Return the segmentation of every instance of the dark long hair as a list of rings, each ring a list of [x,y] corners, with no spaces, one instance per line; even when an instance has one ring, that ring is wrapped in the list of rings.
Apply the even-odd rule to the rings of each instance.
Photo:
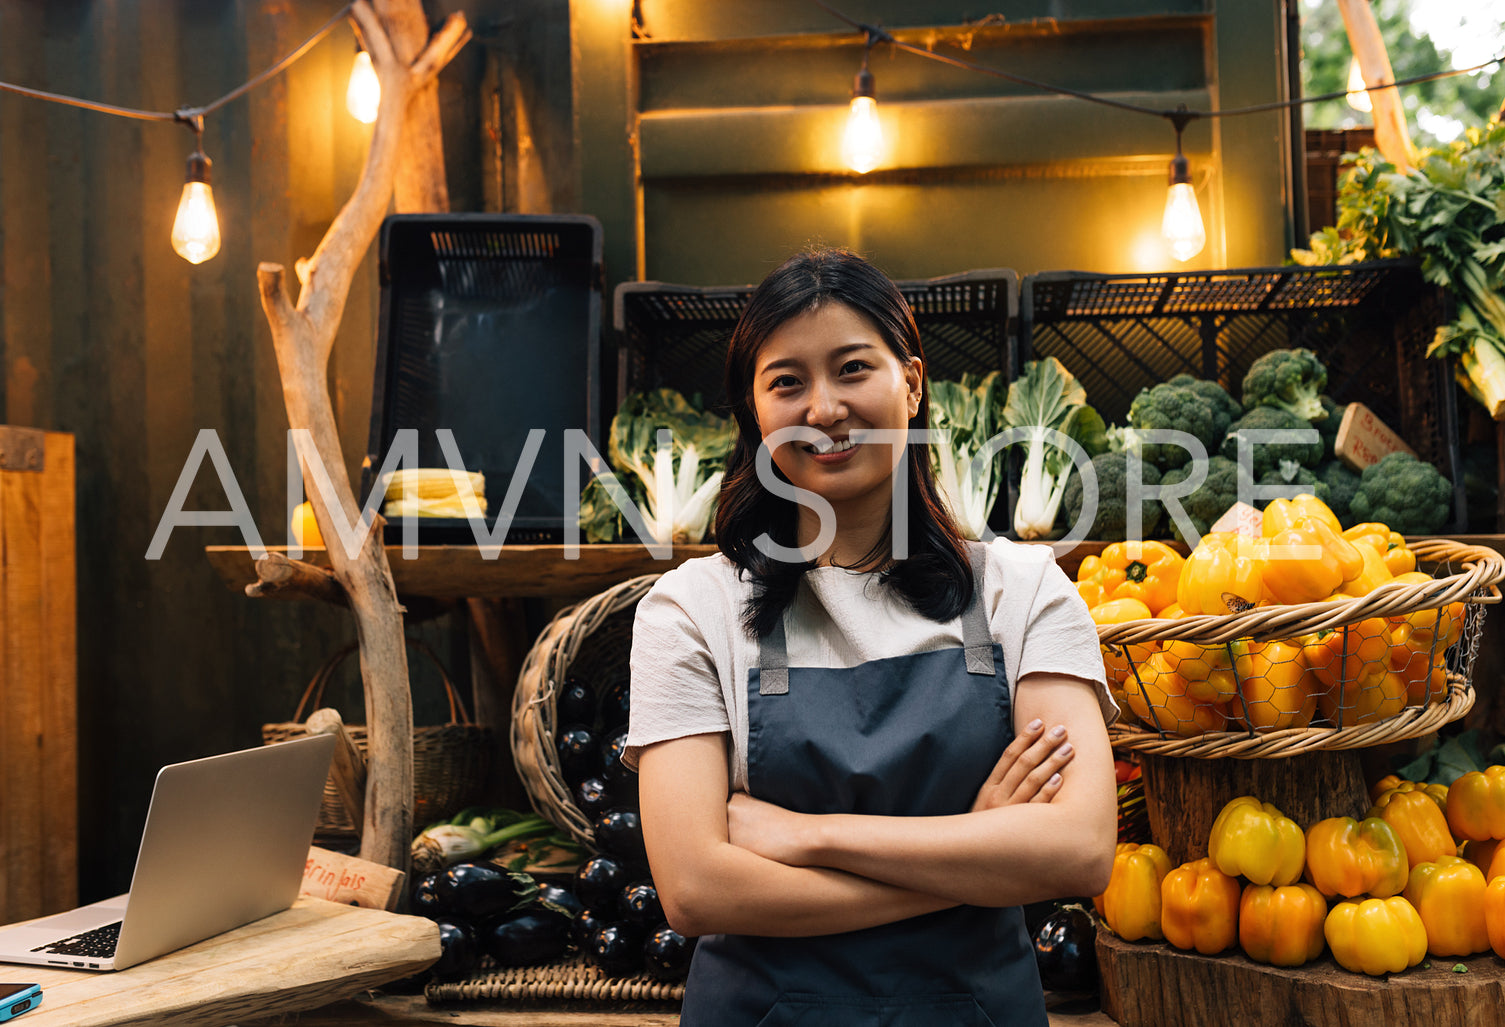
[[[788,321],[830,302],[840,303],[867,318],[903,365],[924,354],[913,315],[901,292],[887,276],[855,253],[840,249],[819,249],[796,254],[767,276],[752,295],[729,341],[725,371],[726,395],[739,430],[720,491],[715,526],[717,545],[753,582],[753,592],[742,619],[749,632],[764,637],[791,602],[804,572],[814,565],[777,560],[759,550],[753,541],[766,531],[780,546],[796,547],[797,505],[768,491],[757,478],[756,455],[763,439],[752,402],[756,360],[764,341]],[[897,590],[914,609],[929,618],[943,623],[960,615],[970,600],[974,584],[964,540],[945,508],[936,485],[927,446],[907,444],[908,522],[908,556],[884,571],[881,580]],[[910,429],[928,426],[928,382],[922,382],[921,400]],[[858,565],[865,566],[881,557],[891,540],[885,537]]]

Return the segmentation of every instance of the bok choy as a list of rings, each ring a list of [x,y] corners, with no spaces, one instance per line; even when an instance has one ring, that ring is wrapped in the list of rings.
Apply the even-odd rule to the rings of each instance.
[[[1107,447],[1106,428],[1100,415],[1086,403],[1086,391],[1070,372],[1054,356],[1026,363],[1023,374],[1010,384],[1002,417],[1004,427],[1024,430],[1025,462],[1012,525],[1021,540],[1047,538],[1052,532],[1073,464],[1072,456],[1051,432],[1069,437],[1080,444],[1089,458]]]
[[[976,460],[986,443],[1001,431],[1004,390],[1001,373],[995,371],[981,377],[967,372],[959,381],[931,381],[929,398],[929,428],[950,433],[946,443],[932,442],[930,448],[939,488],[949,511],[965,537],[979,540],[987,526],[987,518],[996,500],[1002,480],[997,451],[978,467]]]

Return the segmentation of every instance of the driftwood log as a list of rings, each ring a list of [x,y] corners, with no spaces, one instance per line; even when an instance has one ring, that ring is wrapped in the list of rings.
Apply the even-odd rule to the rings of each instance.
[[[1369,0],[1338,0],[1338,6],[1350,43],[1352,52],[1358,61],[1365,84],[1372,89],[1368,94],[1371,100],[1376,146],[1387,159],[1403,172],[1414,169],[1416,154],[1409,136],[1402,99],[1397,88],[1373,89],[1395,81],[1387,50]]]
[[[413,60],[404,60],[395,52],[386,28],[367,0],[357,0],[350,9],[381,83],[381,102],[361,180],[311,257],[295,265],[301,289],[296,305],[288,298],[282,265],[262,262],[257,273],[262,306],[271,329],[290,427],[305,430],[310,451],[299,450],[308,495],[327,548],[331,571],[292,569],[273,564],[258,569],[265,582],[247,588],[264,588],[282,576],[305,584],[329,573],[346,598],[355,618],[364,690],[368,736],[368,774],[362,826],[362,858],[406,871],[413,818],[412,714],[402,615],[382,541],[380,517],[369,528],[357,553],[347,553],[332,525],[331,504],[338,507],[346,524],[356,524],[361,514],[348,480],[327,384],[327,367],[353,275],[376,234],[387,209],[404,148],[403,129],[411,97],[428,85],[471,36],[462,13],[454,13]],[[315,458],[330,470],[330,495],[316,485],[308,469]],[[388,9],[409,8],[422,18],[419,0],[386,0]]]

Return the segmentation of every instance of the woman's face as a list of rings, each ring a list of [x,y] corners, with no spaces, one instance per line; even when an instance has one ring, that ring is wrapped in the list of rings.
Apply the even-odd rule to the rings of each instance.
[[[783,324],[765,340],[754,363],[753,406],[763,438],[780,428],[798,426],[817,429],[831,440],[828,453],[807,442],[789,442],[775,447],[772,460],[793,485],[817,493],[836,505],[870,497],[873,502],[890,503],[889,486],[895,466],[905,455],[905,445],[885,442],[851,443],[850,434],[861,429],[904,430],[918,409],[922,386],[922,364],[917,358],[904,365],[866,316],[837,301],[830,301]]]

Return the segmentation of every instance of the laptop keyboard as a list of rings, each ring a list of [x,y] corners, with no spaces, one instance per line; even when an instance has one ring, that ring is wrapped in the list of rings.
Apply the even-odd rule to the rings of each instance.
[[[122,922],[118,921],[66,939],[35,948],[31,951],[63,955],[92,957],[103,959],[112,956],[116,948]]]

